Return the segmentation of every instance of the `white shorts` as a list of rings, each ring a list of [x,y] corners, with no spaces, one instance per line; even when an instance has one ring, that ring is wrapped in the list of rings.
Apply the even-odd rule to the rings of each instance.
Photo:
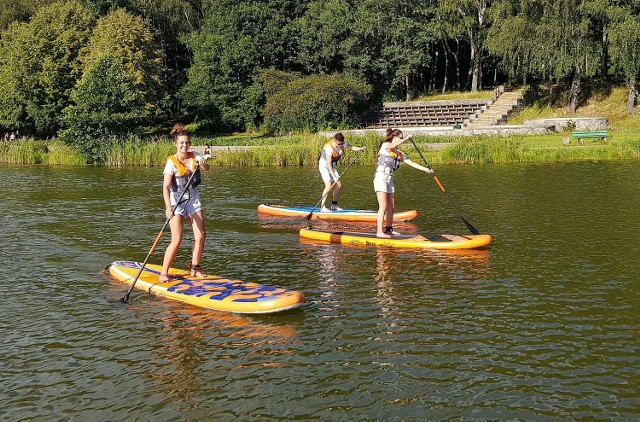
[[[374,178],[374,191],[379,192],[394,193],[395,191],[394,183],[393,178],[393,174],[388,174],[380,171],[376,171]]]
[[[183,199],[188,198],[188,200],[184,201],[177,206],[174,212],[174,215],[179,215],[185,217],[190,217],[198,212],[202,211],[202,205],[200,197],[197,191],[186,193]],[[172,206],[175,206],[175,200],[178,198],[171,197]],[[187,195],[191,194],[190,197]]]
[[[334,180],[329,171],[329,170],[325,163],[325,165],[320,164],[319,166],[319,170],[323,181],[327,182],[334,182]],[[336,167],[333,167],[335,173],[337,171]]]

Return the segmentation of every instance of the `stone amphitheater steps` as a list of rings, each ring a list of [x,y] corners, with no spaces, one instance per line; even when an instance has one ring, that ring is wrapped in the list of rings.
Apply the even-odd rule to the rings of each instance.
[[[501,94],[493,104],[486,108],[481,110],[473,115],[467,120],[464,123],[464,127],[471,128],[497,125],[505,122],[511,113],[521,108],[526,90],[522,89],[503,93]]]
[[[481,99],[445,101],[411,102],[385,102],[382,109],[362,116],[362,127],[366,129],[379,129],[393,127],[452,127],[459,125],[492,102],[490,98]]]

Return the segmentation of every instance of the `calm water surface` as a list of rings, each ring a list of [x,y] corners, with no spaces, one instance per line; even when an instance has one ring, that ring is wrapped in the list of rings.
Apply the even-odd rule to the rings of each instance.
[[[300,309],[266,316],[245,316],[208,311],[134,292],[128,305],[118,302],[128,288],[99,273],[110,262],[121,259],[143,260],[164,221],[160,169],[128,168],[0,167],[4,190],[0,203],[0,266],[3,276],[0,303],[1,366],[0,386],[1,420],[232,420],[522,420],[631,420],[640,417],[640,215],[640,162],[538,165],[443,166],[437,170],[464,217],[479,230],[494,235],[494,242],[487,250],[451,252],[368,249],[300,241],[297,232],[303,221],[258,217],[256,209],[260,203],[316,204],[322,188],[313,168],[217,168],[207,175],[200,189],[206,207],[208,238],[203,264],[210,272],[302,291],[308,300]],[[401,231],[468,233],[462,221],[430,178],[407,167],[397,175],[398,209],[419,209],[419,219],[398,225]],[[346,175],[341,205],[351,208],[376,208],[370,168],[351,168]],[[192,238],[189,232],[174,266],[188,265]],[[167,233],[151,261],[159,264],[169,238]],[[355,229],[374,229],[365,223]]]

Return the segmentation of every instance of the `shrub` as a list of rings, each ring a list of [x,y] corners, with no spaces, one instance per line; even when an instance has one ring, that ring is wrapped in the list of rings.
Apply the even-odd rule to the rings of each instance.
[[[263,129],[270,133],[279,133],[313,131],[346,128],[356,123],[359,115],[366,107],[367,98],[371,93],[371,87],[363,82],[338,75],[318,75],[306,77],[296,77],[278,89],[277,84],[272,84],[264,91],[273,93],[267,96],[264,112],[264,118]]]

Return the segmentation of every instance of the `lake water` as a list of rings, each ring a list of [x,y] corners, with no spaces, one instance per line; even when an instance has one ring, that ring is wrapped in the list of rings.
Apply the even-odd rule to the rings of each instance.
[[[0,203],[1,280],[0,325],[2,366],[0,380],[0,420],[156,420],[160,421],[231,420],[411,421],[424,420],[631,420],[640,417],[640,213],[640,162],[605,162],[601,163],[442,166],[436,170],[465,219],[482,232],[494,235],[494,242],[485,250],[452,252],[371,249],[300,241],[297,231],[306,225],[303,221],[258,217],[256,209],[260,203],[316,204],[322,185],[312,168],[216,168],[205,176],[200,189],[206,209],[208,239],[202,265],[212,273],[303,291],[307,300],[299,309],[265,316],[245,316],[204,310],[134,292],[128,305],[119,301],[129,287],[112,281],[100,271],[113,260],[143,260],[164,222],[160,168],[79,168],[30,166],[0,167],[4,190]],[[408,167],[397,172],[397,209],[418,209],[419,219],[396,226],[403,232],[469,233],[461,219],[431,178]],[[375,209],[371,168],[351,167],[344,177],[342,207]],[[192,237],[188,231],[174,266],[184,267],[189,263]],[[159,263],[170,236],[167,232],[150,262]],[[358,230],[375,230],[371,224],[361,224]]]

